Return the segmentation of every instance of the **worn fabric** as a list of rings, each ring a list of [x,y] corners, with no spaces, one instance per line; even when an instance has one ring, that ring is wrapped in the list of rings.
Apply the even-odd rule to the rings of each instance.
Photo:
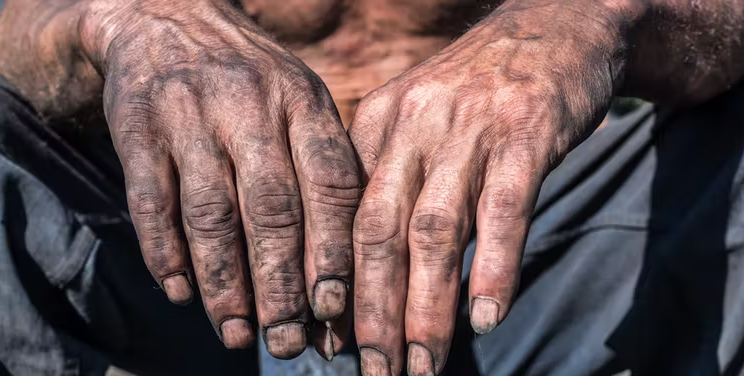
[[[597,132],[571,153],[543,185],[524,255],[520,295],[507,319],[493,332],[475,339],[461,329],[455,347],[468,348],[449,364],[451,375],[467,369],[486,375],[610,375],[631,368],[634,375],[736,375],[742,373],[744,328],[744,266],[744,214],[742,210],[744,166],[741,161],[744,144],[744,90],[740,87],[702,106],[682,111],[657,110],[649,105]],[[466,323],[467,305],[463,304],[460,323]]]
[[[0,362],[13,375],[102,375],[111,362],[137,373],[157,375],[258,374],[256,350],[227,351],[218,340],[201,306],[178,307],[170,303],[146,270],[137,245],[137,239],[127,214],[122,187],[111,183],[109,176],[118,176],[121,172],[104,173],[72,148],[38,118],[31,108],[5,81],[0,79],[0,256]]]

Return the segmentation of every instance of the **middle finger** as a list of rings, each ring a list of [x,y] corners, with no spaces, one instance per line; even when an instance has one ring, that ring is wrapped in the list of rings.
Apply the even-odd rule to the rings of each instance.
[[[237,184],[243,222],[247,239],[251,272],[254,284],[257,315],[268,351],[272,356],[282,359],[294,358],[304,351],[307,341],[308,305],[303,268],[303,212],[299,188],[287,146],[286,133],[279,120],[260,116],[251,120],[263,123],[261,127],[240,126],[233,153],[242,158],[235,158]]]
[[[479,164],[473,162],[476,158],[463,152],[464,147],[456,146],[442,149],[432,162],[428,176],[419,196],[411,218],[409,230],[410,271],[405,323],[408,352],[408,375],[423,375],[438,374],[443,368],[446,361],[454,328],[461,273],[463,252],[468,240],[480,182],[472,179]]]

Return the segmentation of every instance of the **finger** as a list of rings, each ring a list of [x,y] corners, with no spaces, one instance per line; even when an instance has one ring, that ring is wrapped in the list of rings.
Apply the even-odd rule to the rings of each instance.
[[[337,116],[329,94],[325,103],[312,104],[291,113],[289,135],[303,204],[305,244],[305,273],[309,299],[315,318],[322,322],[336,320],[345,312],[352,272],[352,230],[354,217],[361,197],[361,189],[359,171],[354,151],[341,123]]]
[[[463,253],[467,242],[475,210],[477,191],[480,187],[474,172],[478,167],[473,158],[458,147],[454,150],[446,150],[437,156],[430,166],[428,176],[416,203],[409,226],[409,244],[410,264],[408,294],[406,305],[405,329],[408,346],[408,375],[426,375],[439,374],[445,365],[455,324]]]
[[[390,145],[390,150],[396,150],[396,154],[387,154],[380,159],[360,205],[354,224],[354,256],[355,268],[354,313],[355,331],[360,350],[362,375],[399,375],[404,363],[404,325],[405,305],[408,281],[408,224],[415,200],[421,186],[422,176],[421,162],[410,149],[410,145],[401,142]]]
[[[176,155],[180,176],[182,214],[184,227],[188,240],[193,265],[206,311],[226,347],[231,348],[245,348],[254,340],[254,334],[248,322],[250,310],[250,282],[247,277],[247,267],[245,261],[245,247],[242,240],[237,198],[233,184],[233,172],[223,147],[211,138],[204,138],[183,134],[183,140]]]
[[[478,202],[476,223],[477,231],[476,251],[472,267],[469,286],[470,300],[470,320],[475,333],[482,334],[490,332],[505,318],[517,289],[523,248],[542,175],[532,164],[525,162],[531,158],[519,158],[521,151],[508,151],[491,161],[486,173],[484,187]]]
[[[366,95],[360,102],[358,106],[352,123],[349,127],[348,133],[356,152],[362,168],[361,177],[363,185],[367,184],[371,175],[373,174],[379,157],[382,150],[382,146],[385,142],[386,136],[380,124],[386,124],[391,121],[394,113],[388,97],[381,95],[380,91],[376,90]]]
[[[320,322],[316,321],[313,335],[315,348],[318,353],[326,360],[332,361],[335,356],[340,353],[349,338],[353,316],[352,303],[352,294],[347,294],[347,299],[346,306],[347,308],[341,316],[333,321]]]
[[[160,138],[150,132],[139,129],[133,124],[139,124],[132,115],[120,110],[110,118],[113,139],[124,170],[128,205],[133,224],[137,233],[144,260],[149,270],[171,301],[177,304],[188,304],[193,298],[191,283],[193,281],[185,239],[180,224],[180,209],[177,186],[168,151]]]
[[[241,127],[243,134],[237,141],[234,154],[236,163],[238,187],[242,217],[247,238],[251,272],[254,283],[258,320],[269,353],[276,358],[285,359],[294,358],[304,351],[307,341],[308,306],[303,268],[303,256],[302,207],[299,189],[288,150],[286,137],[282,127],[269,125],[260,128],[252,127]],[[254,120],[274,125],[269,119],[258,118]]]

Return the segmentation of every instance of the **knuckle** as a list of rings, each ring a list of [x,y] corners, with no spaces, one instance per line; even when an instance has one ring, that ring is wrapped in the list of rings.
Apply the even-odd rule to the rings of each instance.
[[[120,152],[126,153],[130,150],[140,150],[144,147],[152,146],[157,144],[157,137],[153,137],[155,133],[154,127],[158,120],[155,107],[149,102],[143,100],[141,101],[131,100],[116,110],[112,124],[116,124],[112,134]],[[128,155],[126,154],[121,156],[126,158]]]
[[[535,95],[525,94],[512,95],[506,95],[507,99],[502,99],[502,96],[495,98],[491,101],[491,107],[497,115],[499,121],[507,131],[507,135],[513,131],[528,130],[533,133],[537,134],[544,124],[554,122],[552,115],[554,111],[551,106],[547,105],[546,100]]]
[[[251,229],[256,236],[280,237],[294,236],[300,225],[302,214],[302,209],[299,191],[293,179],[260,179],[252,184],[247,190],[246,204],[248,221]]]
[[[224,245],[236,241],[237,214],[228,187],[213,186],[196,190],[185,195],[182,205],[183,214],[186,224],[193,233],[194,238],[201,240],[210,240],[212,245]]]
[[[261,297],[264,302],[278,311],[290,315],[295,312],[299,311],[305,299],[304,278],[303,273],[297,272],[276,271],[269,274],[267,278],[261,284]]]
[[[380,100],[379,88],[367,94],[358,102],[355,113],[355,120],[361,116],[364,117],[370,116],[368,115],[375,111],[373,111],[375,107],[375,102]]]
[[[347,140],[340,140],[329,137],[325,139],[320,139],[312,141],[308,150],[309,154],[305,159],[303,164],[303,170],[308,181],[314,185],[342,189],[355,189],[359,187],[360,183],[358,166],[350,144]]]
[[[419,211],[411,218],[409,240],[412,246],[422,249],[429,250],[434,250],[443,249],[450,250],[456,248],[461,236],[463,221],[456,216],[442,209],[433,209],[427,208]]]
[[[377,114],[381,112],[389,101],[388,96],[382,89],[375,89],[362,98],[357,105],[355,116],[355,124],[358,119],[360,122],[371,119]]]
[[[233,89],[233,93],[245,91],[248,93],[255,94],[257,90],[261,88],[265,81],[265,74],[262,72],[266,69],[254,61],[246,59],[239,55],[231,53],[223,58],[228,62],[213,67],[213,74],[223,78],[221,81],[224,85],[233,85],[227,87]]]
[[[432,95],[438,91],[437,86],[430,84],[416,83],[405,85],[400,94],[399,99],[399,111],[404,117],[422,112],[428,107],[429,107],[432,101]]]
[[[354,213],[361,197],[361,185],[358,166],[355,158],[351,153],[332,145],[339,142],[329,138],[321,141],[326,146],[315,146],[303,166],[303,174],[306,185],[305,194],[305,199],[319,210],[342,210],[346,213]]]
[[[487,217],[493,220],[526,220],[531,214],[525,199],[526,189],[522,185],[511,182],[502,182],[495,186],[491,187],[487,187],[484,191],[482,201],[482,210]]]
[[[151,190],[143,190],[140,184],[134,184],[127,190],[127,194],[129,201],[129,206],[130,214],[139,222],[145,225],[158,224],[161,222],[160,218],[165,215],[169,214],[169,208],[168,201],[163,199],[161,195]]]
[[[311,183],[304,197],[307,206],[306,209],[308,215],[321,213],[329,216],[336,217],[350,223],[357,210],[357,207],[361,198],[361,189],[358,185],[350,188],[342,188],[319,185]]]
[[[296,112],[302,114],[318,114],[323,113],[334,107],[333,100],[325,84],[320,77],[309,69],[301,68],[294,71],[290,70],[287,75],[287,100],[291,108]]]
[[[380,201],[368,201],[362,203],[359,208],[354,222],[353,237],[354,242],[360,245],[382,245],[391,242],[399,236],[401,232],[400,226],[397,219],[399,213],[392,204]]]

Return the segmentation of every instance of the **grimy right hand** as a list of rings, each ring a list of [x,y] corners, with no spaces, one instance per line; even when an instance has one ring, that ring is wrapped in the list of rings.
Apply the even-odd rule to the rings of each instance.
[[[261,31],[242,13],[226,1],[148,0],[92,0],[79,20],[80,38],[85,55],[104,79],[103,106],[117,153],[124,168],[129,209],[148,268],[173,303],[191,302],[194,287],[198,286],[207,314],[227,348],[247,347],[255,336],[248,320],[255,300],[256,313],[269,353],[278,358],[291,358],[303,352],[313,318],[323,322],[314,339],[319,352],[329,359],[341,349],[348,324],[345,314],[352,267],[352,223],[361,193],[357,160],[328,90],[317,75]]]

